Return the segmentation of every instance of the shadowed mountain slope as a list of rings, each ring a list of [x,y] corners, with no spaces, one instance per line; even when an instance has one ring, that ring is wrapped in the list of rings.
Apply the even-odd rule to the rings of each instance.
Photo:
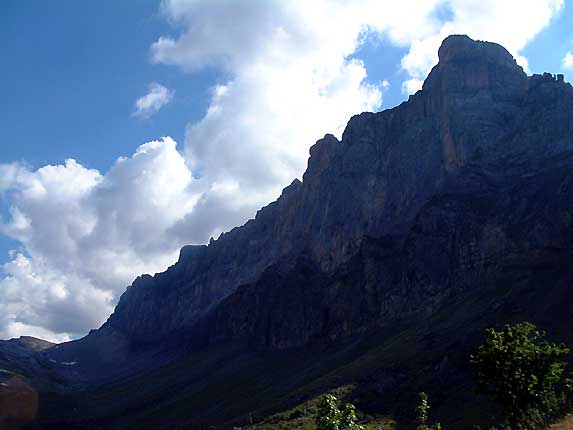
[[[450,35],[439,48],[439,59],[420,91],[398,107],[378,113],[364,113],[351,118],[340,142],[329,134],[313,145],[303,181],[295,180],[275,202],[260,210],[255,218],[207,245],[183,247],[179,261],[164,273],[140,277],[129,287],[106,323],[83,339],[54,347],[34,356],[67,382],[67,388],[42,391],[39,428],[190,428],[213,424],[225,428],[262,419],[312,398],[327,389],[344,386],[363,411],[395,417],[400,427],[407,428],[409,403],[420,388],[432,392],[443,420],[455,428],[471,428],[469,422],[485,422],[489,413],[463,409],[474,402],[466,361],[468,353],[478,344],[483,327],[524,319],[532,320],[567,342],[571,340],[573,259],[573,88],[559,75],[526,75],[503,46]],[[65,368],[48,363],[76,363]]]

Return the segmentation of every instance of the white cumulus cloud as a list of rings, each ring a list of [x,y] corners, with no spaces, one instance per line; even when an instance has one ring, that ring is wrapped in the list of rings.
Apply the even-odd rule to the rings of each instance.
[[[567,52],[563,58],[562,61],[562,67],[567,70],[573,70],[573,53],[569,52]]]
[[[67,160],[64,165],[48,166],[33,170],[18,164],[0,165],[0,192],[10,203],[10,219],[0,225],[0,232],[20,242],[24,250],[13,252],[10,259],[3,267],[4,277],[0,279],[0,338],[23,334],[42,334],[44,338],[60,340],[70,335],[79,335],[101,324],[109,315],[123,290],[140,274],[161,271],[175,261],[183,241],[169,235],[168,230],[186,214],[192,210],[197,198],[193,193],[193,179],[173,140],[165,138],[141,145],[131,157],[118,159],[112,168],[105,174],[86,168],[73,160]]]
[[[233,0],[165,0],[160,4],[163,14],[173,26],[173,34],[160,36],[150,48],[152,62],[171,65],[190,75],[207,68],[221,72],[203,119],[188,125],[181,153],[170,138],[144,144],[130,158],[120,158],[108,173],[91,170],[70,159],[60,166],[48,166],[35,170],[17,164],[3,165],[0,170],[0,193],[11,210],[0,231],[22,244],[3,268],[5,275],[0,281],[0,337],[38,333],[57,339],[80,334],[100,324],[108,316],[123,289],[140,273],[159,271],[174,261],[181,244],[202,242],[250,218],[260,206],[276,198],[281,189],[304,172],[310,144],[328,132],[340,136],[350,116],[368,110],[379,110],[388,82],[370,83],[365,64],[354,55],[367,38],[374,37],[408,50],[398,66],[409,76],[400,84],[406,94],[416,91],[437,59],[437,49],[445,36],[456,32],[502,44],[526,67],[521,51],[563,6],[563,0],[403,0],[399,2],[380,0],[251,0],[243,3]],[[134,115],[147,118],[173,97],[173,92],[158,84],[151,84],[148,94],[137,100]]]
[[[136,100],[135,105],[135,109],[132,115],[141,118],[148,118],[157,112],[174,98],[174,91],[173,91],[158,83],[154,82],[148,86],[148,93]]]

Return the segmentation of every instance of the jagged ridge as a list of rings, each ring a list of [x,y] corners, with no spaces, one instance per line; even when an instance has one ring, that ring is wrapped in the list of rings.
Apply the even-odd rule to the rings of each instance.
[[[327,274],[331,274],[358,252],[364,237],[400,236],[408,232],[421,208],[441,192],[459,189],[468,192],[539,171],[546,163],[567,162],[572,149],[571,139],[572,115],[571,86],[549,75],[528,77],[504,48],[494,43],[473,41],[466,36],[451,36],[444,41],[439,52],[440,60],[425,82],[423,90],[399,107],[376,114],[366,113],[351,118],[341,142],[329,134],[312,147],[308,168],[302,182],[295,180],[277,201],[259,211],[256,218],[224,235],[208,246],[183,248],[178,264],[163,274],[138,279],[123,296],[114,314],[103,328],[121,333],[131,342],[153,342],[177,331],[192,331],[193,324],[208,313],[240,285],[256,281],[267,267],[288,256],[305,255]]]

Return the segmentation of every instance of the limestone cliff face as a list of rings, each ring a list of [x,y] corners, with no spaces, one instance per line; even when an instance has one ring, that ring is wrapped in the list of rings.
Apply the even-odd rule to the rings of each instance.
[[[177,333],[200,345],[240,339],[270,348],[297,347],[318,338],[339,338],[412,315],[429,313],[455,292],[500,282],[510,265],[541,264],[551,258],[546,249],[570,250],[572,242],[573,204],[573,87],[549,74],[528,77],[504,48],[492,43],[474,41],[465,36],[449,36],[439,49],[439,61],[424,83],[423,89],[396,108],[377,113],[363,113],[350,119],[341,141],[328,134],[311,148],[308,168],[301,181],[295,180],[275,202],[260,210],[254,220],[225,234],[207,246],[183,247],[178,263],[162,274],[140,277],[126,290],[110,320],[87,338],[111,336],[122,338],[128,345],[153,345]]]

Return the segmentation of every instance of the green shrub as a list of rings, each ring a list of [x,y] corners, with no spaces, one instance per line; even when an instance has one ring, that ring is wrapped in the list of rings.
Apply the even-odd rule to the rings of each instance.
[[[571,382],[563,377],[567,363],[565,359],[570,350],[563,344],[557,344],[547,341],[545,332],[539,331],[533,324],[525,322],[517,325],[506,325],[503,331],[497,331],[491,328],[486,330],[486,340],[470,358],[470,362],[478,386],[491,394],[502,409],[507,423],[513,430],[530,429],[542,429],[549,419],[555,416],[566,401],[565,391]]]
[[[320,400],[318,407],[318,411],[315,420],[317,430],[364,430],[363,426],[358,424],[354,405],[350,403],[346,403],[341,411],[338,400],[333,394],[325,394]]]
[[[441,430],[441,425],[439,422],[431,425],[428,423],[429,419],[429,414],[430,408],[428,395],[424,392],[420,392],[418,398],[418,403],[415,409],[417,425],[417,430]]]

